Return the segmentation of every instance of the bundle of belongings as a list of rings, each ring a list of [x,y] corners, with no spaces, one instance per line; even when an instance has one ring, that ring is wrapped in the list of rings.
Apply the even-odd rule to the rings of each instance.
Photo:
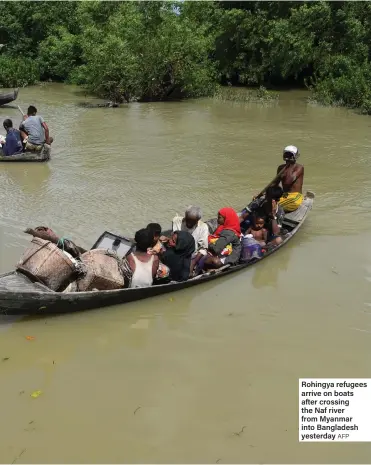
[[[22,256],[16,268],[18,272],[25,274],[32,280],[43,284],[53,291],[62,292],[75,292],[111,290],[130,287],[131,271],[125,257],[120,258],[114,251],[106,249],[95,249],[87,251],[68,239],[59,237],[49,228],[41,226],[34,229],[27,229],[25,232],[33,236],[31,243]]]

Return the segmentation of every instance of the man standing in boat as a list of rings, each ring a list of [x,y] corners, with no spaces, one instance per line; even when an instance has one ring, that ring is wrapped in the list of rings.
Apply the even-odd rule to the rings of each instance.
[[[283,152],[283,158],[285,163],[280,165],[277,169],[277,174],[285,168],[285,169],[276,183],[277,187],[281,182],[283,193],[279,203],[286,213],[295,211],[302,203],[304,198],[302,192],[304,173],[304,167],[296,162],[300,154],[298,148],[292,145],[288,145]]]
[[[26,140],[25,145],[25,150],[40,152],[45,144],[49,145],[53,142],[53,138],[49,134],[49,129],[46,123],[41,116],[37,115],[37,109],[32,105],[28,107],[27,116],[24,117],[24,121],[21,123],[20,128],[21,135],[23,140]]]

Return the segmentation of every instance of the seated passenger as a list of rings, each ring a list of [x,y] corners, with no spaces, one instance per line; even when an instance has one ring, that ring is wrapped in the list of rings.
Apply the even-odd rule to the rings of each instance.
[[[23,147],[20,132],[16,129],[13,128],[13,122],[9,119],[4,119],[3,126],[7,133],[5,141],[1,143],[2,148],[2,152],[4,156],[11,156],[17,154],[21,154],[23,151]]]
[[[154,239],[155,243],[154,247],[150,248],[147,252],[153,254],[158,254],[162,249],[163,251],[163,246],[160,240],[162,229],[159,223],[151,223],[147,225],[146,229],[148,229],[152,231],[154,235]]]
[[[241,252],[241,244],[240,239],[241,235],[240,224],[240,220],[235,210],[231,208],[227,207],[221,209],[218,213],[218,222],[219,226],[213,235],[209,236],[209,254],[204,258],[200,260],[200,268],[206,269],[213,268],[215,269],[227,264],[233,265],[238,263]]]
[[[192,234],[195,241],[195,247],[196,245],[195,253],[197,253],[199,249],[207,249],[208,245],[208,240],[209,230],[207,224],[201,221],[202,213],[201,208],[197,206],[189,206],[186,211],[184,217],[181,221],[177,221],[179,217],[175,217],[173,220],[173,233],[177,230],[186,231]]]
[[[266,228],[265,227],[265,220],[262,216],[258,215],[253,215],[253,225],[247,230],[247,234],[251,234],[255,240],[259,242],[259,243],[262,247],[266,245],[267,241],[268,232]]]
[[[163,263],[169,267],[170,271],[170,278],[175,281],[186,281],[190,275],[191,260],[195,249],[195,242],[193,237],[188,231],[175,231],[170,239],[166,242],[166,250],[160,254],[160,258]]]
[[[245,207],[245,209],[241,211],[238,215],[239,216],[241,233],[246,234],[249,229],[252,225],[252,215]]]
[[[154,239],[155,245],[147,250],[147,254],[158,255],[162,251],[166,250],[164,246],[160,240],[162,230],[161,226],[157,223],[151,223],[147,225],[147,229],[151,230],[154,234]],[[159,265],[155,278],[158,282],[158,284],[164,284],[166,279],[168,281],[170,274],[170,269],[164,264],[160,260]]]
[[[141,229],[135,233],[136,250],[127,257],[127,261],[133,273],[130,288],[139,288],[151,286],[153,284],[153,280],[157,273],[159,265],[159,259],[157,255],[148,254],[147,250],[155,245],[154,235],[152,230],[147,229]]]
[[[272,187],[267,190],[266,197],[266,209],[268,217],[268,235],[267,239],[269,243],[276,245],[280,244],[282,241],[281,233],[283,221],[285,214],[284,210],[279,202],[282,195],[282,188],[278,187]]]

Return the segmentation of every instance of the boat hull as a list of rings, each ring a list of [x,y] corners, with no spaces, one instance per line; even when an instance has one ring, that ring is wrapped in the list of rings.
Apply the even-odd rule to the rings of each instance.
[[[4,93],[0,94],[0,106],[8,104],[17,99],[18,95],[19,89],[16,89],[12,92],[8,93]]]
[[[45,162],[50,160],[51,152],[50,146],[44,146],[41,152],[33,152],[27,151],[23,153],[9,156],[4,156],[0,148],[0,162]]]
[[[17,315],[69,313],[131,302],[172,292],[198,285],[237,272],[254,265],[265,259],[285,246],[300,229],[308,215],[313,205],[314,194],[308,192],[303,204],[296,212],[286,215],[283,226],[290,231],[285,236],[282,243],[268,251],[261,259],[254,259],[253,261],[202,275],[184,282],[171,283],[143,288],[125,289],[106,291],[60,293],[54,292],[39,283],[33,283],[23,275],[13,272],[0,276],[0,314]]]

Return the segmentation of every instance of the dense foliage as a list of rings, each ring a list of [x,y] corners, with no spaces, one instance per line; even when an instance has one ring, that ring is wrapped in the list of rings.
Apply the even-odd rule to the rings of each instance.
[[[243,85],[272,87],[308,85],[317,102],[359,108],[366,113],[371,113],[371,4],[367,2],[274,2],[150,2],[59,2],[40,1],[36,2],[0,2],[0,43],[4,44],[0,58],[0,86],[25,85],[48,79],[75,82],[84,86],[97,95],[121,101],[134,99],[149,100],[202,96],[214,94],[217,84]]]

